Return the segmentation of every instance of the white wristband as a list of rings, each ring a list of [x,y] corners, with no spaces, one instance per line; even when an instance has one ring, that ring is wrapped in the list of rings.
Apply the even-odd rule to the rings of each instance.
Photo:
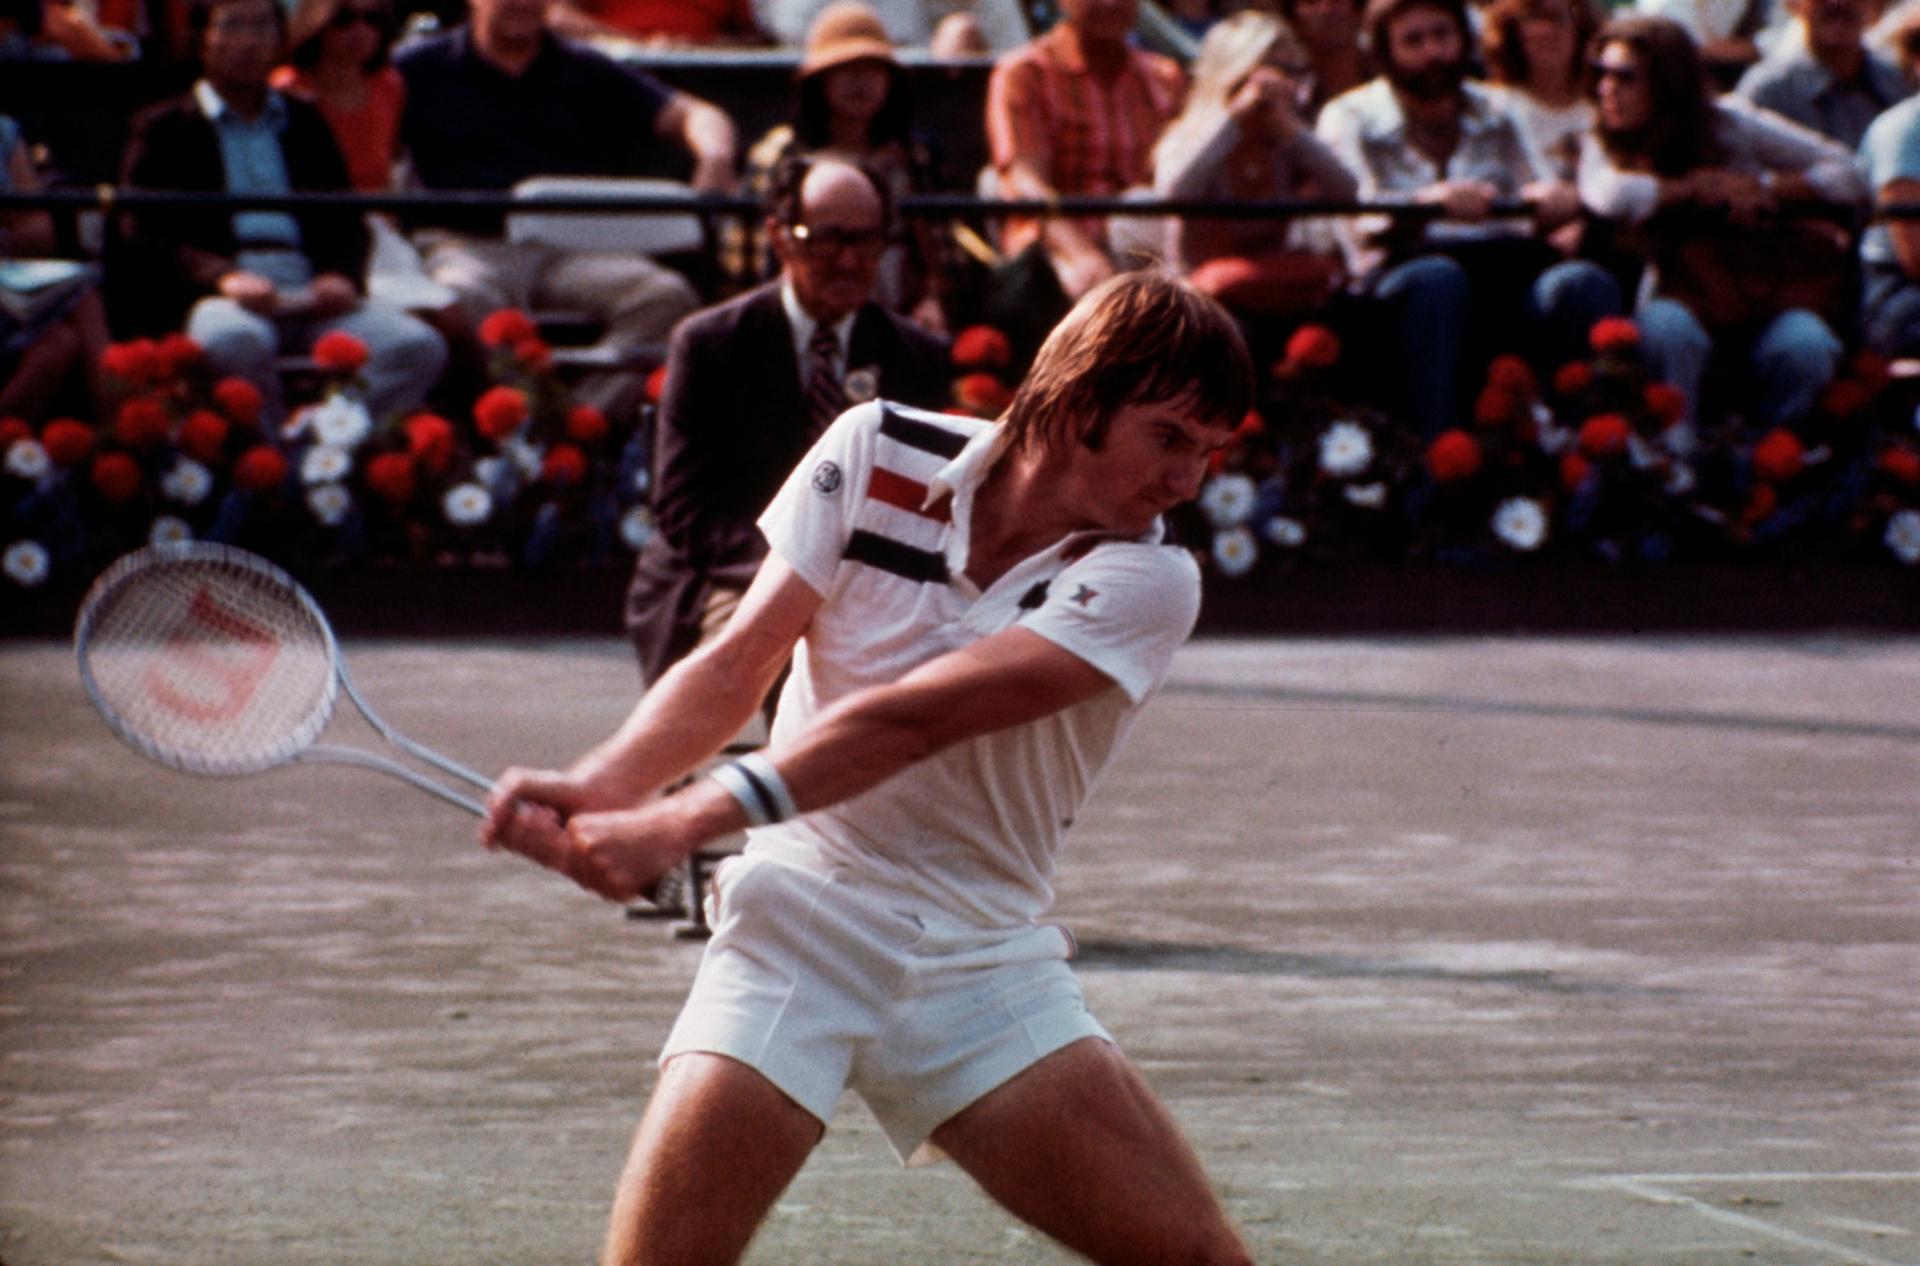
[[[790,793],[770,761],[756,752],[710,770],[710,776],[740,804],[751,826],[766,826],[798,815]]]

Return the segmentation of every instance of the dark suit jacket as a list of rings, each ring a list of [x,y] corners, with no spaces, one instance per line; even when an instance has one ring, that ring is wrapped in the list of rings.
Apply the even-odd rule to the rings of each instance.
[[[239,246],[233,235],[231,213],[216,208],[149,209],[125,217],[120,227],[124,260],[140,276],[142,309],[161,328],[175,328],[191,303],[213,291],[220,276],[232,270]],[[190,93],[159,104],[139,117],[123,161],[123,184],[135,188],[223,193],[228,187],[217,133]],[[281,138],[291,189],[300,192],[346,191],[351,188],[347,168],[328,125],[315,106],[287,95],[288,124]],[[370,239],[359,211],[322,209],[297,213],[302,248],[317,273],[337,273],[363,285]]]
[[[798,361],[777,280],[727,302],[693,314],[677,326],[670,344],[665,387],[655,427],[652,500],[659,534],[640,554],[627,601],[626,623],[649,682],[697,644],[701,613],[713,585],[745,589],[768,550],[755,521],[817,437],[803,401]],[[848,370],[875,370],[880,397],[934,409],[947,404],[951,375],[945,341],[870,302],[856,314],[849,341]]]

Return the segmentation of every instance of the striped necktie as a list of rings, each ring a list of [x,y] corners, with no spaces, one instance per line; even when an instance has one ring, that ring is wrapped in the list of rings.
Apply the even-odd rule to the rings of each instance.
[[[846,395],[840,379],[838,364],[840,348],[839,340],[832,327],[818,326],[808,343],[807,363],[803,392],[810,421],[815,434],[822,432],[847,406]]]

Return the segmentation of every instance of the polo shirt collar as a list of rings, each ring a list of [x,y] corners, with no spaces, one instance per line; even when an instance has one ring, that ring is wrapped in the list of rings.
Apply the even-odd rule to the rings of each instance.
[[[284,130],[288,117],[285,101],[277,91],[268,89],[262,113],[255,120],[244,120],[231,107],[208,80],[202,78],[193,85],[192,94],[198,108],[205,117],[217,125],[230,119],[240,123],[262,123],[278,132]]]

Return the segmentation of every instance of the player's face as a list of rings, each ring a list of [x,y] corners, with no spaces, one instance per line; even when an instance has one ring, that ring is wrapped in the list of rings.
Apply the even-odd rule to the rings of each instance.
[[[1100,450],[1078,449],[1075,464],[1090,516],[1105,529],[1132,535],[1144,531],[1154,519],[1197,495],[1213,454],[1230,439],[1231,430],[1195,417],[1190,396],[1170,400],[1123,405],[1111,418]]]

